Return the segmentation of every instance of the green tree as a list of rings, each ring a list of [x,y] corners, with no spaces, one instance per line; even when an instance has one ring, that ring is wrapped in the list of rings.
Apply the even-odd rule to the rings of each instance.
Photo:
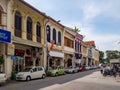
[[[116,50],[108,50],[104,53],[106,53],[106,62],[109,63],[110,63],[110,59],[116,59],[120,58],[120,52]]]
[[[107,50],[106,53],[106,58],[109,59],[118,59],[120,56],[120,52],[116,50]]]
[[[99,51],[99,61],[100,63],[104,63],[104,52],[103,51]]]
[[[78,33],[81,31],[80,29],[75,26],[75,28],[73,30]]]

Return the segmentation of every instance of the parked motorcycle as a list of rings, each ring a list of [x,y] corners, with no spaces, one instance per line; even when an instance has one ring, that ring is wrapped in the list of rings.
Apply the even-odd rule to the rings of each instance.
[[[117,73],[115,70],[111,69],[112,70],[105,69],[103,72],[103,76],[107,76],[108,75],[116,77]]]

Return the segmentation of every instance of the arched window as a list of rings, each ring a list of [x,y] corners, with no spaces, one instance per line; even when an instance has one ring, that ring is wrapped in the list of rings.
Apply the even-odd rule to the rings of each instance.
[[[2,11],[0,9],[0,26],[2,23]]]
[[[2,17],[3,9],[0,5],[0,25],[2,25]]]
[[[61,45],[61,32],[59,30],[58,35],[58,45]]]
[[[32,40],[32,20],[29,16],[27,19],[27,38],[28,40]]]
[[[20,13],[21,12],[16,11],[15,14],[15,20],[14,18],[15,22],[14,20],[14,25],[15,31],[14,29],[15,36],[20,37],[22,36],[22,17]]]
[[[37,42],[41,42],[41,26],[39,22],[37,22],[36,27],[36,33],[37,37],[36,38]]]
[[[48,24],[46,27],[47,39],[47,41],[50,42],[50,34],[51,36],[50,31],[50,26]]]
[[[56,31],[57,30],[53,29],[53,36],[54,44],[56,44]]]

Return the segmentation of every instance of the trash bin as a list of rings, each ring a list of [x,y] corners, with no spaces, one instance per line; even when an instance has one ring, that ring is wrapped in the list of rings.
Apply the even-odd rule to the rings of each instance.
[[[11,79],[14,80],[16,80],[16,77],[17,71],[12,71]]]

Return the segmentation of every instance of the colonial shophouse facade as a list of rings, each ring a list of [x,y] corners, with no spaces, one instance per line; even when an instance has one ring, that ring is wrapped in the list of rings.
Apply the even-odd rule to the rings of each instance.
[[[47,52],[47,62],[46,60],[47,64],[46,66],[50,67],[55,66],[63,66],[64,64],[64,59],[63,46],[64,42],[63,41],[64,33],[63,35],[64,31],[64,26],[62,25],[58,22],[53,19],[54,18],[48,17],[48,22],[46,24],[46,38],[47,50],[46,54]]]
[[[3,19],[8,22],[4,24],[6,25],[6,27],[5,29],[9,30],[11,33],[11,43],[6,45],[6,44],[1,46],[5,47],[4,48],[3,52],[5,62],[4,65],[4,70],[3,70],[7,75],[9,78],[11,75],[12,70],[14,70],[19,71],[26,67],[33,65],[43,65],[43,67],[46,63],[44,61],[45,57],[44,50],[45,49],[44,45],[45,41],[44,40],[45,36],[44,27],[44,22],[46,18],[46,16],[41,12],[37,10],[22,0],[5,0],[1,2],[0,3],[1,7],[6,9],[3,9],[6,14],[2,16],[2,20]],[[7,20],[4,19],[7,18]]]
[[[86,59],[87,63],[86,61],[86,66],[97,66],[99,63],[99,52],[96,48],[95,43],[94,41],[85,41],[87,42],[83,42],[86,44],[87,48],[87,61]]]
[[[94,60],[94,66],[98,66],[99,64],[99,50],[94,47],[92,49],[93,54],[92,52],[92,57]]]
[[[24,1],[22,0],[1,0],[0,3],[0,57],[2,56],[4,60],[4,64],[0,66],[0,71],[4,72],[6,73],[8,78],[11,76],[11,72],[14,70],[19,71],[25,68],[26,67],[34,65],[41,65],[45,67],[57,66],[61,65],[67,67],[72,66],[70,65],[75,65],[76,62],[81,62],[76,60],[77,59],[84,59],[84,57],[82,58],[80,57],[85,55],[86,54],[82,55],[82,42],[83,38],[82,35],[78,34],[77,33],[73,31],[74,30],[65,26],[64,26],[52,18],[41,12],[36,9]],[[76,56],[80,56],[79,58]],[[97,60],[99,59],[94,59]]]
[[[81,43],[82,49],[81,47],[82,51],[82,60],[81,58],[82,62],[82,66],[83,65],[85,64],[87,67],[88,65],[88,60],[87,55],[88,57],[87,50],[87,45],[83,42]]]
[[[76,65],[84,64],[83,60],[82,59],[82,45],[83,39],[83,35],[76,33],[75,40],[75,55]]]
[[[8,47],[9,43],[11,43],[11,36],[10,25],[8,23],[9,20],[7,18],[9,17],[8,13],[9,15],[8,8],[9,8],[7,4],[8,4],[7,0],[1,0],[0,3],[0,59],[1,57],[4,61],[4,64],[0,65],[0,72],[6,72],[7,71],[6,66],[7,68],[7,60],[10,58],[5,54],[8,54],[8,51],[7,53],[8,50],[7,51]]]
[[[75,44],[75,36],[76,34],[73,30],[73,29],[66,27],[63,29],[65,30],[64,33],[64,44],[63,48],[64,56],[64,65],[65,67],[74,66],[75,64],[75,59],[74,55],[75,49],[74,50]]]

